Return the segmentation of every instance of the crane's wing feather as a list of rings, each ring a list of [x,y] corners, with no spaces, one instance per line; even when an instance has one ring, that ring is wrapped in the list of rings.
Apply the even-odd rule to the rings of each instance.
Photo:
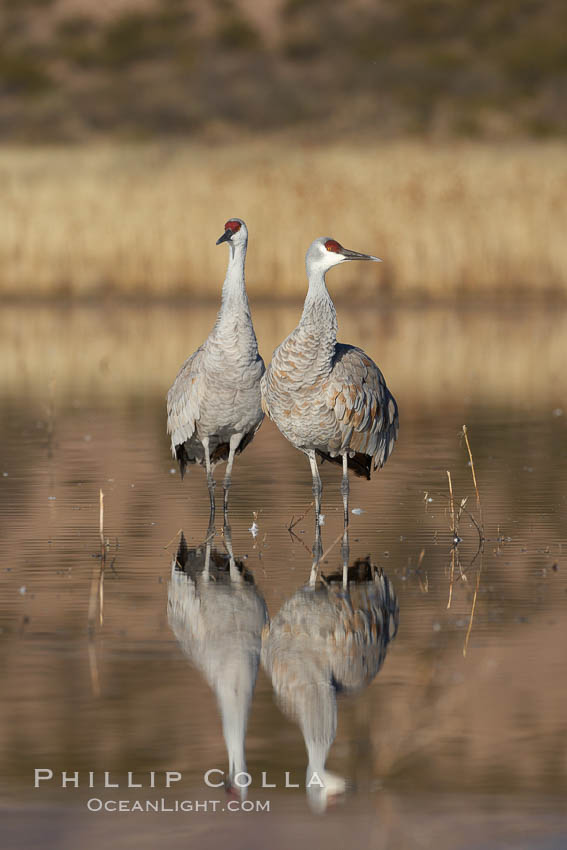
[[[358,455],[365,455],[372,459],[372,468],[382,467],[390,454],[398,434],[398,408],[395,400],[387,388],[385,380],[379,368],[362,350],[353,346],[337,343],[332,372],[326,388],[326,403],[334,412],[340,426],[341,436],[340,446],[332,447],[339,451],[348,449]],[[369,478],[370,465],[367,472]]]
[[[172,453],[176,457],[176,447],[181,445],[192,437],[195,431],[195,424],[200,414],[200,401],[204,388],[204,375],[201,367],[202,355],[202,346],[185,361],[168,393],[167,400],[167,430],[172,440]]]

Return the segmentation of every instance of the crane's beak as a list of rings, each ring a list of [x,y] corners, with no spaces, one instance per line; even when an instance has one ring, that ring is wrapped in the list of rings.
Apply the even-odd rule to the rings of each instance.
[[[224,242],[230,241],[231,237],[232,237],[233,233],[231,229],[227,228],[222,236],[218,238],[217,242],[216,240],[216,245],[218,245]]]
[[[340,253],[344,256],[346,260],[361,260],[366,261],[383,262],[380,258],[374,256],[361,253],[347,249],[343,248]]]

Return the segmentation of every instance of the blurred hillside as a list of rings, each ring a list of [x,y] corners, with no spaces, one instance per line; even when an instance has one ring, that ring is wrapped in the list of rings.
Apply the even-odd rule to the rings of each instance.
[[[237,130],[256,132],[285,129],[347,136],[354,131],[386,136],[417,134],[481,137],[560,135],[567,131],[567,4],[562,0],[260,0],[219,0],[204,4],[189,0],[13,0],[0,0],[0,138],[4,140],[39,141],[77,140],[112,135],[135,139],[161,134],[204,134],[222,138]]]

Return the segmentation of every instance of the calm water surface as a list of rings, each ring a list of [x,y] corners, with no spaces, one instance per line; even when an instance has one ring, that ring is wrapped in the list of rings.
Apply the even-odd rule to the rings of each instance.
[[[355,687],[338,688],[336,736],[327,729],[327,767],[348,789],[317,814],[306,792],[305,715],[299,707],[301,692],[321,702],[339,683],[319,639],[324,632],[314,608],[303,616],[315,636],[279,659],[282,677],[292,668],[286,707],[261,663],[247,719],[246,764],[253,781],[246,799],[270,803],[270,812],[227,812],[228,801],[239,799],[203,782],[207,769],[229,770],[221,715],[242,712],[242,679],[233,687],[233,701],[219,695],[237,653],[257,658],[268,634],[261,611],[274,622],[309,581],[314,530],[309,465],[267,421],[235,467],[229,518],[237,576],[231,592],[221,514],[212,546],[217,552],[204,642],[193,637],[195,585],[205,607],[202,574],[209,515],[204,473],[196,468],[182,482],[172,462],[165,430],[164,395],[181,361],[200,342],[214,318],[214,309],[167,311],[42,310],[30,324],[16,307],[4,317],[0,467],[2,699],[0,705],[4,846],[87,847],[226,846],[244,847],[325,845],[329,847],[550,848],[567,847],[567,681],[564,670],[567,633],[567,398],[564,394],[565,317],[399,312],[388,320],[338,309],[344,339],[363,345],[380,364],[400,405],[401,436],[387,467],[370,481],[351,480],[350,563],[366,557],[387,575],[399,605],[399,632],[367,664]],[[323,465],[323,574],[327,577],[341,568],[342,509],[339,468]],[[219,801],[217,811],[90,814],[85,803],[93,797],[103,800]],[[264,358],[294,323],[299,308],[287,308],[283,325],[268,306],[257,310]],[[189,582],[172,588],[171,568],[182,530],[193,559]],[[104,492],[105,571],[100,600],[99,490]],[[453,547],[447,472],[451,472],[455,506],[466,500]],[[481,501],[477,506],[466,447],[459,433],[468,426]],[[33,789],[34,768],[52,769],[55,779]],[[79,788],[61,788],[61,771],[79,772]],[[351,645],[344,664],[355,674],[361,651]],[[183,780],[165,789],[164,772],[180,771]],[[104,771],[121,787],[104,789]],[[144,788],[129,790],[127,772]],[[247,605],[252,620],[238,620]]]

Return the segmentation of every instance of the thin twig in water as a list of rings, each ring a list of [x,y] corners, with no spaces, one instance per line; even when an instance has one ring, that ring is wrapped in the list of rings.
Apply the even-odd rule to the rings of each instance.
[[[477,505],[479,512],[481,528],[484,528],[482,508],[481,504],[479,491],[476,476],[473,458],[468,436],[467,428],[464,424],[462,427],[462,433],[467,447],[471,468],[472,476],[476,494]]]
[[[455,520],[454,503],[452,484],[451,474],[448,469],[446,472],[448,478],[449,492],[450,505],[451,523],[451,530],[454,536],[456,536]]]
[[[449,598],[447,601],[447,608],[451,608],[451,602],[453,598],[453,583],[455,579],[455,560],[460,571],[462,576],[461,563],[459,557],[459,553],[457,549],[456,545],[454,545],[451,550],[451,578],[449,582]]]
[[[290,533],[296,525],[300,522],[306,517],[313,506],[314,502],[312,501],[308,507],[303,514],[301,514],[295,521],[295,517],[293,514],[287,529]]]
[[[463,648],[463,657],[466,657],[469,639],[472,629],[473,621],[475,610],[477,597],[480,581],[480,577],[482,569],[482,555],[481,558],[481,562],[477,574],[477,579],[473,599],[468,627],[464,645]]]
[[[453,590],[455,563],[456,546],[453,546],[451,550],[451,571],[450,578],[449,595],[447,605],[448,610],[451,606]]]
[[[94,696],[98,698],[100,695],[100,686],[95,642],[94,641],[94,635],[89,635],[88,643],[89,666],[92,691]]]
[[[468,581],[468,577],[467,573],[471,568],[481,552],[481,548],[478,548],[477,551],[465,569],[460,568],[460,574],[457,578],[457,582],[458,581],[462,580],[465,585]]]
[[[466,503],[467,503],[467,497],[464,497],[461,501],[459,507],[456,517],[456,526],[458,529],[460,522]]]
[[[460,574],[457,578],[457,582],[462,579],[465,583],[468,582],[467,573],[472,567],[479,556],[483,551],[483,544],[482,539],[479,542],[477,549],[474,555],[467,566],[463,569],[459,563]]]
[[[428,576],[425,572],[425,579],[422,583],[421,576],[421,565],[423,561],[425,554],[425,550],[423,547],[417,560],[416,573],[418,577],[420,588],[424,594],[428,592]]]
[[[99,533],[101,545],[101,552],[103,555],[105,549],[104,532],[104,494],[101,488],[99,491]]]
[[[181,527],[176,533],[164,547],[166,551],[169,547],[177,538],[182,532],[182,531]]]
[[[106,550],[104,536],[104,495],[102,489],[99,490],[99,529],[101,545],[101,561],[98,586],[99,608],[99,625],[103,626],[104,598],[104,576],[106,560]]]
[[[100,488],[99,493],[99,537],[101,546],[100,561],[101,559],[100,570],[94,565],[91,582],[88,611],[88,620],[89,632],[93,630],[96,617],[97,597],[100,605],[103,593],[101,585],[104,566],[105,555],[104,534],[104,497],[103,492]]]
[[[473,515],[464,505],[465,500],[462,500],[460,508],[460,513],[464,512],[469,518],[474,525],[478,533],[479,537],[479,541],[481,545],[484,543],[484,538],[483,529],[479,525]],[[439,498],[448,499],[449,497],[445,494],[441,492],[436,492],[436,496]],[[434,535],[437,536],[437,530],[435,530]]]
[[[98,586],[97,575],[98,577],[97,565],[95,564],[92,575],[88,610],[88,621],[89,631],[92,631],[96,617],[97,594]]]
[[[341,532],[335,539],[325,552],[321,555],[320,561],[324,561],[324,560],[330,553],[337,544],[337,543],[343,539],[344,533],[345,532]]]
[[[309,548],[305,543],[303,539],[298,536],[291,528],[288,528],[288,530],[292,539],[293,540],[291,541],[296,540],[301,543],[301,544],[310,555],[312,554],[311,550]]]
[[[104,495],[102,489],[99,489],[99,536],[101,548],[100,557],[100,567],[97,574],[96,564],[93,568],[89,598],[88,613],[88,628],[89,634],[88,643],[89,665],[92,691],[95,697],[100,696],[100,685],[95,640],[95,625],[98,599],[98,622],[102,627],[104,616],[104,576],[106,560],[106,548],[104,536]]]
[[[99,576],[98,594],[99,598],[99,625],[102,626],[103,624],[104,612],[104,581],[105,565],[106,559],[104,554],[101,559],[101,566]]]

